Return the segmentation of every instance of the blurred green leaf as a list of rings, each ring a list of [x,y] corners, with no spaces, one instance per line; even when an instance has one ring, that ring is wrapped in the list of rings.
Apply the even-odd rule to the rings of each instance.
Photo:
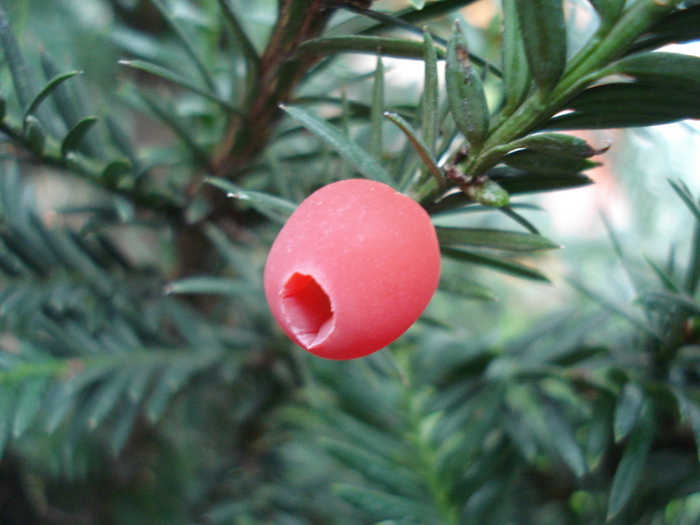
[[[162,0],[150,0],[163,17],[170,25],[177,39],[186,53],[190,58],[210,92],[216,93],[216,83],[210,70],[202,57],[198,54],[198,48],[180,25]]]
[[[121,181],[128,177],[132,172],[132,165],[130,161],[123,159],[115,159],[107,164],[104,168],[101,174],[102,179],[108,187],[118,187],[121,183]],[[66,157],[69,161],[71,157],[71,153],[69,150],[66,154]]]
[[[160,375],[155,381],[151,394],[143,408],[145,416],[153,423],[159,421],[168,407],[171,399],[191,378],[196,369],[193,364],[183,360],[182,362],[173,364]]]
[[[698,458],[700,459],[700,407],[696,401],[687,395],[686,391],[675,389],[674,394],[679,404],[682,415],[689,425],[692,431],[694,439],[696,443],[696,453]]]
[[[667,291],[677,294],[680,293],[680,290],[673,280],[672,276],[668,272],[667,270],[652,260],[647,257],[645,257],[646,262],[652,269],[659,279],[661,283]]]
[[[23,56],[4,10],[0,6],[0,40],[4,53],[5,59],[9,67],[17,96],[21,106],[25,110],[29,107],[34,96],[34,89],[29,66]]]
[[[587,473],[587,467],[582,448],[575,436],[575,429],[560,406],[550,402],[545,402],[543,406],[543,412],[547,427],[552,437],[552,445],[558,454],[574,475],[578,478],[582,478]]]
[[[206,151],[198,142],[198,138],[189,122],[178,114],[170,102],[162,100],[162,97],[157,96],[142,89],[137,92],[139,97],[145,104],[148,109],[174,132],[179,137],[195,159],[204,166],[208,166],[209,162],[209,157]]]
[[[64,138],[61,144],[61,153],[64,158],[68,152],[79,149],[86,135],[99,120],[97,117],[89,116],[79,121],[72,127]]]
[[[536,281],[549,282],[548,278],[538,270],[522,264],[513,260],[487,255],[473,251],[450,247],[446,247],[441,249],[442,254],[455,260],[484,266],[496,271],[507,273],[515,276]]]
[[[640,387],[636,384],[632,382],[627,382],[622,389],[617,401],[614,418],[614,435],[615,441],[619,443],[627,438],[632,430],[636,427],[644,404],[644,396]]]
[[[678,309],[696,315],[700,315],[700,304],[698,304],[690,298],[686,296],[669,292],[661,291],[649,291],[641,293],[637,298],[636,301],[648,307],[659,308],[667,310],[674,309]]]
[[[640,37],[627,51],[631,53],[646,50],[656,49],[668,44],[675,44],[688,42],[696,40],[700,37],[700,5],[692,5],[686,8],[676,11],[663,18]]]
[[[145,72],[167,81],[183,89],[202,96],[218,104],[223,108],[232,113],[239,113],[241,112],[228,101],[218,96],[218,94],[205,88],[199,86],[179,74],[164,67],[141,60],[121,60],[119,64]]]
[[[131,379],[133,373],[129,370],[121,370],[111,376],[105,379],[96,389],[92,394],[88,410],[85,411],[84,415],[89,429],[94,430],[101,424],[108,414],[118,407],[129,386]]]
[[[615,314],[629,322],[634,327],[642,333],[650,337],[658,343],[663,344],[663,339],[662,335],[658,333],[655,326],[649,324],[646,319],[642,318],[626,304],[620,304],[617,300],[610,299],[593,290],[584,284],[574,279],[567,279],[570,284],[580,292],[610,312]]]
[[[58,75],[49,81],[30,102],[25,111],[25,118],[35,113],[44,100],[54,92],[62,83],[71,78],[82,73],[82,71],[72,71]]]
[[[693,232],[690,255],[686,272],[686,276],[684,289],[690,296],[694,296],[700,283],[700,223],[696,223]]]
[[[521,31],[530,72],[538,86],[545,91],[552,89],[557,83],[563,72],[566,65],[567,45],[566,23],[564,16],[563,2],[559,0],[516,0],[515,4],[519,18]]]
[[[165,291],[169,294],[195,294],[244,296],[258,292],[257,288],[251,287],[248,283],[219,277],[205,276],[183,278],[172,282],[167,285]]]
[[[249,36],[239,18],[238,9],[231,0],[217,0],[224,16],[232,31],[241,47],[242,52],[249,69],[249,76],[257,73],[259,66],[260,58]]]
[[[680,180],[675,181],[669,180],[670,185],[683,202],[688,209],[693,215],[699,225],[700,223],[700,206],[686,184]]]
[[[654,438],[653,427],[648,421],[640,420],[634,430],[630,433],[612,482],[608,504],[607,515],[608,520],[612,520],[622,512],[632,496],[638,484]]]
[[[625,5],[625,0],[589,0],[599,15],[601,20],[601,24],[608,27],[618,20]]]
[[[335,484],[332,490],[344,500],[360,509],[369,516],[372,522],[388,520],[402,520],[409,516],[425,525],[438,524],[437,518],[430,515],[427,505],[418,503],[415,499],[404,498],[383,492],[363,487],[344,484]]]
[[[52,97],[57,114],[61,117],[66,128],[71,129],[88,115],[94,113],[91,109],[91,105],[86,89],[79,89],[85,85],[78,82],[62,83],[52,93]],[[56,63],[46,50],[42,50],[40,56],[42,69],[46,78],[56,78],[61,74],[62,66]],[[95,156],[103,151],[103,144],[95,137],[88,137],[86,141],[82,144],[82,148],[85,152]],[[52,134],[59,136],[63,133],[57,123],[51,127]]]
[[[412,498],[419,498],[423,495],[415,488],[421,486],[422,480],[413,472],[407,468],[390,461],[386,458],[368,451],[360,447],[333,438],[323,437],[321,441],[322,446],[328,453],[353,470],[361,474],[369,481],[379,485],[392,494],[401,495]]]
[[[46,379],[42,377],[25,379],[19,389],[12,425],[12,435],[13,439],[17,439],[24,435],[36,419],[42,407],[42,403],[48,386]]]
[[[438,226],[436,229],[440,245],[444,247],[477,247],[518,252],[536,251],[556,249],[560,247],[545,237],[528,233],[487,229],[444,227]]]
[[[116,422],[110,428],[110,432],[108,438],[109,451],[113,456],[118,457],[123,450],[132,434],[134,427],[137,423],[138,419],[141,414],[140,405],[135,402],[120,404],[120,409],[115,415]]]
[[[47,133],[41,122],[33,115],[29,115],[25,118],[23,134],[26,141],[31,151],[39,155],[43,154],[47,139]]]
[[[496,297],[493,293],[481,284],[477,282],[460,277],[453,277],[449,278],[441,279],[438,288],[440,290],[460,298],[478,300],[495,301]]]
[[[539,230],[528,220],[524,216],[514,210],[513,206],[504,206],[497,209],[500,210],[499,211],[523,227],[527,230],[532,234],[539,236],[540,234]]]
[[[15,410],[16,397],[17,393],[16,388],[4,386],[0,390],[0,453],[4,453],[11,435],[13,417]]]
[[[311,131],[339,152],[338,153],[361,173],[368,178],[390,185],[394,184],[390,174],[371,156],[367,152],[348,137],[344,135],[336,128],[330,125],[324,120],[303,109],[296,107],[284,107],[283,109],[292,117],[298,120]]]

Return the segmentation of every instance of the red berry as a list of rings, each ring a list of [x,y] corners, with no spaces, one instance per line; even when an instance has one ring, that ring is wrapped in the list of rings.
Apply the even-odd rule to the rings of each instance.
[[[350,359],[365,356],[386,346],[405,332],[423,312],[437,288],[440,270],[440,253],[435,230],[426,211],[412,199],[379,182],[361,179],[351,179],[333,183],[313,193],[296,209],[280,232],[269,253],[264,274],[265,294],[272,313],[287,335],[298,344],[313,354],[330,359]]]

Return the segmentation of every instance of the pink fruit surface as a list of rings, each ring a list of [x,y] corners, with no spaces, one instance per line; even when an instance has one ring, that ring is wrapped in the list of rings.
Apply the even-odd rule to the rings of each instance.
[[[269,253],[264,272],[265,294],[272,313],[286,334],[299,345],[315,355],[330,359],[350,359],[364,356],[383,348],[403,334],[418,318],[427,306],[437,287],[440,271],[440,253],[436,233],[429,216],[422,207],[410,198],[381,183],[363,179],[349,179],[329,184],[310,195],[293,213],[278,235]]]

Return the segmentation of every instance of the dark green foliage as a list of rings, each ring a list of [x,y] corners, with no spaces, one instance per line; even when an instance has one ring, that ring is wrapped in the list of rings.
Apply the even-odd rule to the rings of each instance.
[[[558,0],[534,0],[530,1],[516,0],[515,4],[519,21],[519,26],[529,67],[533,77],[538,86],[544,90],[548,90],[555,86],[564,71],[566,63],[567,46],[563,4]]]
[[[686,226],[658,243],[675,244],[667,260],[609,229],[608,251],[619,260],[594,269],[601,247],[587,250],[562,284],[560,240],[541,220],[541,207],[527,196],[589,185],[608,148],[556,130],[637,127],[698,118],[699,58],[657,50],[668,43],[699,39],[697,2],[589,0],[596,29],[576,48],[561,0],[506,0],[492,26],[479,30],[454,14],[473,0],[439,0],[389,13],[387,4],[367,1],[121,0],[7,0],[0,11],[0,133],[0,524],[344,524],[488,524],[695,523],[700,517],[700,301],[700,207],[697,192],[678,179],[671,182],[669,207],[682,209]],[[422,319],[391,347],[355,362],[324,361],[296,348],[275,325],[263,300],[262,271],[266,253],[280,226],[307,195],[324,184],[351,176],[383,181],[420,202],[432,217],[444,258],[439,290]],[[388,57],[406,59],[423,84],[416,90],[399,83]],[[552,282],[575,295],[557,310],[547,304]],[[370,71],[357,72],[348,55],[369,54]],[[537,298],[518,301],[521,286]],[[58,17],[55,34],[40,29]],[[618,292],[628,280],[633,296]]]
[[[452,36],[448,44],[445,71],[447,92],[453,117],[460,130],[469,142],[471,148],[478,150],[486,138],[489,126],[489,112],[481,80],[469,61],[469,54],[466,42],[460,28],[455,26]]]

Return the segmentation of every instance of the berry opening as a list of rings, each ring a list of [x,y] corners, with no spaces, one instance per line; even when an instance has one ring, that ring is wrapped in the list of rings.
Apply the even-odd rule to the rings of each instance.
[[[282,290],[282,309],[292,331],[302,345],[307,349],[312,346],[324,340],[330,333],[333,327],[333,312],[329,297],[312,276],[298,273],[294,273],[287,281]]]

